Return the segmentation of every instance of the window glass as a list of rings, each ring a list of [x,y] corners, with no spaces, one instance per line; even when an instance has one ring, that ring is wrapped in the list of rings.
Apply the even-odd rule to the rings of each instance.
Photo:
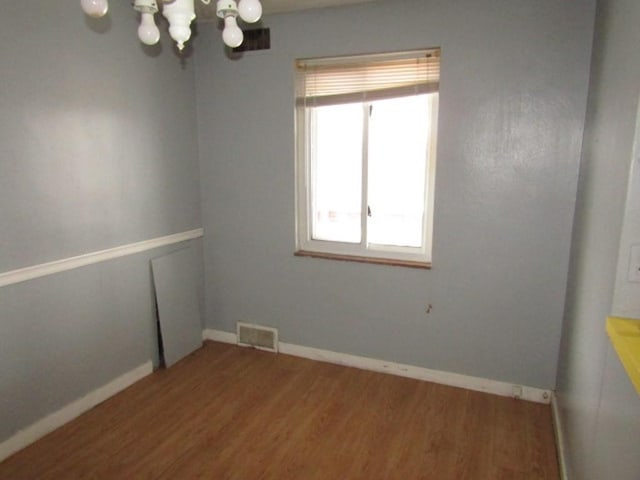
[[[361,103],[313,108],[311,114],[311,135],[310,140],[312,195],[312,238],[316,240],[338,241],[356,243],[361,241],[362,170],[362,133],[363,111]]]
[[[368,242],[372,244],[419,247],[423,244],[423,227],[425,208],[425,178],[431,115],[428,94],[380,101],[372,103],[369,125],[368,172]]]

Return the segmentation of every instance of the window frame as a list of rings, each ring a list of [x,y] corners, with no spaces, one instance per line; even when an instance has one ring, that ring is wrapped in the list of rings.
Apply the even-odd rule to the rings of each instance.
[[[439,89],[430,93],[431,127],[425,164],[425,205],[422,224],[423,228],[422,235],[423,243],[421,247],[408,247],[388,245],[367,244],[368,174],[368,115],[364,114],[362,175],[361,230],[362,235],[360,243],[352,243],[312,239],[312,170],[311,139],[310,135],[312,106],[296,101],[295,116],[295,163],[296,167],[295,212],[296,256],[315,257],[421,268],[432,268],[432,254],[434,210],[434,199],[438,129]],[[374,55],[350,56],[351,60],[361,58],[365,62],[369,59],[387,57],[395,54],[382,54],[378,57]],[[398,52],[397,55],[418,54],[435,50],[427,49],[414,52]],[[296,78],[296,92],[300,87],[299,82]],[[362,100],[364,110],[369,102]]]

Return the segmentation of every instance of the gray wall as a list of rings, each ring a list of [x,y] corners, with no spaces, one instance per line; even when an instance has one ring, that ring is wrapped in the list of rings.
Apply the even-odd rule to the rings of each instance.
[[[613,304],[613,312],[617,315],[625,317],[640,318],[640,283],[628,281],[629,277],[632,247],[640,245],[640,118],[637,118],[631,165],[621,237]]]
[[[513,0],[396,1],[267,17],[263,23],[271,28],[272,50],[227,59],[217,29],[202,29],[196,45],[198,113],[203,219],[205,228],[206,326],[232,332],[238,320],[279,327],[282,341],[538,387],[554,388],[586,101],[595,0],[569,2]],[[435,205],[434,268],[429,271],[294,257],[294,87],[293,62],[295,58],[411,49],[442,46],[442,79]],[[427,316],[424,309],[430,302],[435,309]]]
[[[111,1],[111,17],[97,23],[86,20],[76,0],[3,0],[0,4],[0,270],[2,272],[200,227],[193,59],[181,63],[165,35],[161,48],[142,49],[136,37],[136,18],[128,2]],[[165,248],[0,289],[0,442],[37,420],[152,358],[155,345],[152,293],[148,259],[171,249]],[[198,241],[191,245],[201,264],[201,249]]]
[[[640,475],[640,458],[636,452],[640,433],[640,401],[606,336],[605,319],[611,313],[640,317],[638,284],[629,284],[625,281],[630,243],[640,243],[637,209],[640,199],[636,167],[631,178],[632,150],[636,133],[640,70],[640,58],[637,53],[640,36],[637,26],[640,21],[640,4],[633,0],[601,0],[598,5],[591,84],[573,239],[569,284],[557,384],[558,403],[568,463],[569,478],[584,480],[599,479],[637,480]]]

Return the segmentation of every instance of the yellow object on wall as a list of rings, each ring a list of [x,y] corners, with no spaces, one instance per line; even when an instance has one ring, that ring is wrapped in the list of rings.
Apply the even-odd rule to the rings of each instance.
[[[616,317],[608,317],[606,327],[607,332],[614,347],[636,390],[640,395],[640,320],[629,319]]]

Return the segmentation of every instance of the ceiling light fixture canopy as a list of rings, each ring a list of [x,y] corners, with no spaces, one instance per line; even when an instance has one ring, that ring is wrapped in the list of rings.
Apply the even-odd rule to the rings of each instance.
[[[199,1],[208,6],[213,0],[133,0],[133,8],[140,13],[140,25],[138,29],[138,36],[141,42],[148,45],[157,44],[160,38],[160,32],[155,22],[155,14],[161,11],[163,16],[169,21],[169,33],[180,51],[184,50],[185,43],[191,38],[191,23],[196,17],[194,1]],[[236,20],[239,16],[245,23],[254,23],[261,19],[262,13],[262,6],[259,0],[217,0],[216,9],[217,16],[224,21],[223,40],[226,45],[232,48],[240,46],[243,40],[243,33]],[[81,7],[87,15],[96,18],[106,15],[108,8],[108,0],[81,0]]]

